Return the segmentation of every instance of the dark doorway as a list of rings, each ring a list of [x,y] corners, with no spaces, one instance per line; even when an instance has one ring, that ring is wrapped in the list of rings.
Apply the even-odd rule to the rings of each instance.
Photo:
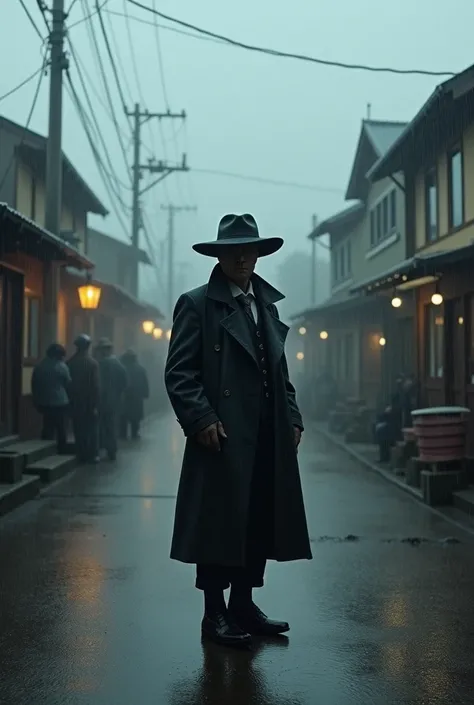
[[[18,431],[22,375],[22,343],[23,321],[23,275],[0,265],[0,436],[4,436]]]

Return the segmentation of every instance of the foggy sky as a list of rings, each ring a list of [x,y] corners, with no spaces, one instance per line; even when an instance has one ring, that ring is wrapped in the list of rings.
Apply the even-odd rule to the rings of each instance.
[[[157,250],[166,233],[166,215],[160,208],[170,198],[173,203],[198,205],[198,214],[182,214],[176,218],[177,260],[187,262],[186,286],[199,285],[208,275],[213,262],[190,251],[193,242],[215,238],[217,221],[224,212],[251,212],[256,216],[262,235],[283,236],[287,245],[275,256],[259,263],[259,273],[270,278],[289,252],[306,248],[313,212],[323,219],[343,206],[343,198],[366,104],[371,102],[373,119],[410,120],[442,78],[393,75],[344,70],[261,55],[160,29],[160,37],[171,110],[188,112],[186,130],[178,123],[164,122],[168,159],[174,161],[186,149],[190,167],[220,170],[341,189],[339,194],[273,186],[198,173],[172,175],[144,200]],[[240,0],[239,4],[212,0],[159,0],[157,6],[165,13],[246,42],[341,61],[408,68],[461,71],[474,61],[472,50],[473,0],[448,3],[438,0],[401,0],[383,4],[378,0],[352,0],[273,2],[269,0]],[[0,96],[41,65],[41,43],[17,0],[2,0]],[[149,111],[164,111],[154,27],[131,21],[131,25],[143,96]],[[109,209],[110,204],[74,107],[64,95],[63,150]],[[132,95],[126,91],[127,101],[140,101],[124,18],[104,14],[109,32],[111,20]],[[36,85],[34,81],[0,104],[0,113],[22,124],[26,120]],[[98,102],[96,111],[118,176],[126,181],[125,165],[110,118]],[[84,23],[71,29],[70,36],[97,88],[103,94]],[[45,78],[31,128],[47,134],[48,83]],[[158,123],[152,123],[152,135],[145,126],[142,141],[160,158],[164,157]],[[113,213],[107,219],[91,218],[90,224],[120,239],[126,239]],[[93,19],[122,128],[128,130],[113,83],[98,23]],[[35,0],[25,0],[42,33],[45,29]],[[128,4],[128,14],[153,23],[153,16]],[[74,23],[83,17],[80,0],[75,3],[68,24]],[[104,9],[124,12],[123,0],[109,0]],[[71,62],[71,73],[82,98],[75,66]],[[144,162],[150,154],[142,151]],[[123,195],[130,202],[130,191]],[[178,150],[172,136],[175,131]]]

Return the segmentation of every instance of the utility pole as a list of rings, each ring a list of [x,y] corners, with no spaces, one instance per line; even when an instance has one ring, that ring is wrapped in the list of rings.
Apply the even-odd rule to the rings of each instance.
[[[141,126],[151,119],[186,119],[186,114],[184,110],[180,113],[172,113],[168,110],[164,113],[151,113],[147,111],[141,111],[139,104],[135,104],[133,112],[125,112],[129,117],[133,117],[133,132],[134,150],[133,173],[132,218],[132,226],[131,241],[133,262],[132,267],[132,292],[134,296],[138,296],[139,235],[141,226],[140,205],[140,199],[142,195],[173,172],[180,171],[188,171],[185,153],[183,156],[181,165],[170,166],[164,162],[153,159],[149,159],[147,164],[140,164]],[[140,189],[140,181],[144,171],[154,174],[162,174],[144,189]]]
[[[64,0],[53,0],[51,12],[52,16],[52,29],[49,37],[50,49],[50,60],[49,126],[47,143],[45,228],[55,235],[60,237],[62,201],[62,93],[63,73],[68,67],[68,61],[64,51],[65,23]],[[57,318],[59,283],[59,268],[56,262],[48,262],[45,267],[44,274],[44,311],[45,317],[44,324],[43,347],[46,347],[57,339]]]
[[[193,212],[197,211],[197,206],[176,206],[172,204],[169,204],[165,206],[162,205],[162,209],[168,211],[168,231],[167,248],[168,270],[167,282],[168,286],[168,313],[171,321],[174,305],[174,279],[175,275],[174,256],[174,217],[177,212]]]
[[[316,237],[313,236],[311,240],[311,303],[313,306],[316,305],[316,271],[317,267],[316,248],[317,242]],[[313,215],[312,220],[312,233],[316,228],[318,220],[317,215]]]

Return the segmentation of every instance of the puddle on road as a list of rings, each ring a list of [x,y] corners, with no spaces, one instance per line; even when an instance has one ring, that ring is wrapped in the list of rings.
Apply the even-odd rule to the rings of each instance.
[[[378,539],[379,542],[384,543],[400,543],[409,545],[417,548],[423,544],[440,545],[446,546],[460,544],[460,540],[454,537],[447,537],[440,539],[430,539],[423,537],[397,537],[393,538],[386,538]],[[352,534],[347,535],[342,537],[338,536],[326,536],[326,535],[311,539],[311,543],[322,543],[326,542],[339,543],[356,543],[365,540],[372,540]]]

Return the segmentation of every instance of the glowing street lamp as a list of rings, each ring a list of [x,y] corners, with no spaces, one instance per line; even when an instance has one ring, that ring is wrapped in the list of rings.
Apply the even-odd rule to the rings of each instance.
[[[154,322],[150,320],[147,320],[142,323],[142,327],[145,334],[149,335],[153,333],[155,328],[155,326]]]
[[[299,329],[299,334],[303,336],[304,335],[307,333],[307,330],[305,326],[301,326]]]
[[[163,330],[162,329],[158,327],[154,327],[153,331],[152,332],[154,339],[158,340],[162,338],[163,334]]]
[[[327,340],[328,338],[328,332],[324,330],[322,331],[321,331],[319,335],[321,340]]]
[[[297,359],[301,361],[304,359],[304,353],[302,352],[298,352],[296,355]]]
[[[396,295],[392,298],[391,303],[392,307],[396,308],[400,308],[402,305],[402,299],[397,295]]]
[[[167,329],[166,336],[169,341],[171,338],[171,336],[172,332],[170,328],[168,331]]]
[[[383,337],[380,337],[378,342],[381,347],[385,347],[386,343],[386,338],[382,336]]]
[[[94,285],[90,283],[78,287],[78,292],[80,303],[82,309],[92,310],[96,310],[98,308],[101,296],[101,287]]]
[[[431,301],[433,305],[438,306],[442,304],[444,299],[443,298],[442,294],[437,291],[431,296]]]

